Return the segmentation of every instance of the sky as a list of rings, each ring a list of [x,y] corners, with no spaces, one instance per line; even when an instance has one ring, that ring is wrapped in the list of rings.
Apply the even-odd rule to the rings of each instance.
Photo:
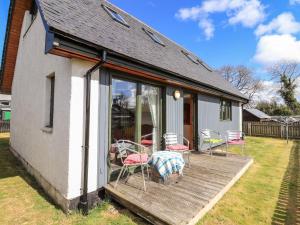
[[[2,58],[3,46],[4,41],[5,37],[5,33],[6,29],[7,19],[9,4],[9,0],[1,0],[0,3],[0,62]]]
[[[194,53],[215,69],[225,65],[245,65],[254,69],[257,77],[269,82],[269,77],[265,70],[266,67],[279,60],[294,60],[300,62],[300,0],[191,0],[111,0],[109,1],[146,23],[158,31]],[[0,0],[0,54],[2,54],[2,47],[5,34],[5,30],[9,0]],[[271,88],[272,83],[268,83]]]

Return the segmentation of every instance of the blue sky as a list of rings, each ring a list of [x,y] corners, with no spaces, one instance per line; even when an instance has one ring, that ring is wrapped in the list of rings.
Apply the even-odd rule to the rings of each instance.
[[[171,39],[195,53],[209,64],[215,68],[230,64],[234,65],[243,64],[256,69],[258,76],[264,79],[268,78],[262,70],[266,65],[278,59],[278,57],[284,55],[283,50],[288,52],[286,58],[300,60],[295,50],[300,50],[300,0],[279,0],[277,1],[265,0],[176,0],[111,0],[111,2],[148,24]],[[0,5],[0,49],[2,55],[2,50],[9,4],[9,0],[1,0]],[[270,23],[285,12],[280,20]],[[261,30],[259,35],[254,34],[261,25]],[[287,43],[277,48],[278,43]],[[281,30],[288,25],[289,29]],[[232,5],[235,1],[238,5]]]
[[[9,4],[9,0],[4,0],[0,1],[0,62],[2,58],[3,43],[4,43],[6,27],[7,19]]]

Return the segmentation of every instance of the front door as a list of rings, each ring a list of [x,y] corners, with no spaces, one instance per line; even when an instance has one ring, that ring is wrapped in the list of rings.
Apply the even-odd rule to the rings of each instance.
[[[190,144],[190,149],[195,149],[195,118],[195,95],[191,93],[184,93],[184,136],[189,140]]]

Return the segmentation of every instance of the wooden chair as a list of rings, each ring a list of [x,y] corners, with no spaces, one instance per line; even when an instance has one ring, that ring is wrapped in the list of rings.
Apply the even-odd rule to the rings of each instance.
[[[204,144],[208,144],[209,146],[210,155],[212,156],[213,154],[212,148],[217,145],[222,145],[220,144],[226,143],[226,141],[219,132],[208,129],[204,129],[200,131],[200,137],[202,140]],[[227,155],[228,149],[226,144],[226,157]]]
[[[128,179],[130,172],[130,168],[135,168],[139,166],[141,167],[142,177],[143,179],[144,191],[146,191],[146,186],[144,173],[144,169],[146,166],[148,178],[149,180],[148,159],[148,155],[146,152],[146,147],[137,143],[133,142],[129,140],[120,140],[116,142],[117,150],[118,153],[120,158],[123,165],[116,181],[114,188],[116,188],[118,184],[120,177],[126,173],[127,170],[127,178],[126,183]]]
[[[183,156],[186,155],[187,155],[187,159],[188,167],[190,167],[190,156],[189,141],[188,139],[184,137],[179,135],[180,138],[182,138],[183,144],[180,144],[178,140],[178,135],[174,133],[167,133],[163,135],[165,142],[165,150],[169,151],[173,151],[181,153]]]
[[[226,140],[227,146],[232,145],[240,145],[241,147],[242,154],[244,154],[245,142],[244,137],[245,139],[245,133],[241,131],[237,131],[229,130],[225,133],[227,133]]]

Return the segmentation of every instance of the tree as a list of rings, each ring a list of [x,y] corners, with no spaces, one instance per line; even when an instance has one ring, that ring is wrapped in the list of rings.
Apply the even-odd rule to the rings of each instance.
[[[293,113],[294,114],[299,114],[300,112],[300,105],[297,100],[295,96],[295,91],[297,87],[297,80],[300,76],[300,67],[299,63],[286,61],[284,62],[279,62],[272,66],[268,69],[273,79],[280,83],[281,85],[279,92],[280,95],[284,101],[286,105]]]
[[[267,101],[262,101],[257,103],[256,108],[262,111],[268,115],[271,116],[289,116],[293,114],[293,113],[287,106],[282,104],[278,104],[274,98],[273,100],[269,102]]]
[[[250,107],[252,104],[253,106],[253,98],[255,94],[259,91],[263,89],[263,85],[261,81],[255,78],[252,69],[242,65],[236,66],[227,65],[222,67],[218,70],[221,75],[242,93],[249,98]]]

